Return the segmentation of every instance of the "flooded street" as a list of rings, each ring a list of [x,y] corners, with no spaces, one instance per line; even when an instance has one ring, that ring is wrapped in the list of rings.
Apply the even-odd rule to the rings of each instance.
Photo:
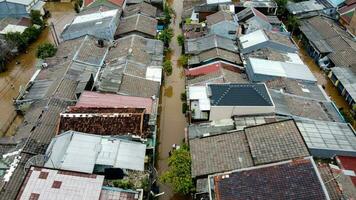
[[[178,44],[177,37],[181,32],[179,25],[182,12],[183,1],[179,0],[174,0],[172,6],[176,13],[176,21],[170,25],[174,31],[174,37],[170,43],[170,47],[172,50],[171,58],[173,66],[173,74],[165,78],[162,90],[161,101],[160,127],[159,136],[159,156],[157,165],[159,174],[161,174],[167,169],[168,153],[171,149],[173,144],[181,144],[184,138],[184,130],[187,124],[185,116],[182,113],[182,103],[180,97],[181,93],[185,92],[185,84],[183,72],[183,68],[177,65],[177,61],[181,53],[181,48]],[[172,191],[167,185],[160,185],[160,192],[166,192],[159,199],[166,200],[172,199],[176,200],[181,199],[187,199],[173,194]]]
[[[339,109],[343,108],[344,111],[348,113],[350,112],[350,108],[349,106],[344,99],[339,93],[336,88],[331,81],[327,76],[327,74],[323,72],[320,68],[314,61],[307,53],[303,47],[303,46],[299,45],[299,53],[301,57],[304,62],[309,68],[317,79],[318,83],[318,84],[322,85],[325,91],[330,98],[336,105]],[[353,124],[355,128],[356,124]]]
[[[13,105],[13,98],[16,98],[20,89],[20,86],[25,86],[31,77],[35,70],[36,59],[36,55],[37,47],[41,44],[47,41],[52,41],[52,37],[48,27],[43,31],[37,41],[31,44],[27,49],[27,53],[24,53],[16,57],[10,62],[7,65],[7,71],[0,73],[0,136],[8,136],[13,135],[16,130],[16,128],[22,121],[20,116],[17,116]],[[55,3],[46,3],[46,7],[48,6],[51,13],[54,9],[58,14],[57,9],[58,9],[62,16],[63,15],[74,13],[74,11],[70,4],[66,3]],[[49,20],[55,20],[59,15],[54,13]],[[16,64],[17,61],[20,64]]]

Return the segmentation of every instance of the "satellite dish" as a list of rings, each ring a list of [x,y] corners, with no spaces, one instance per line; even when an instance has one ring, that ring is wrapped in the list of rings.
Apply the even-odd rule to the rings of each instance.
[[[41,155],[36,155],[30,158],[26,163],[24,167],[24,172],[26,173],[28,169],[32,166],[44,166],[45,162],[45,155],[43,155],[39,154]]]

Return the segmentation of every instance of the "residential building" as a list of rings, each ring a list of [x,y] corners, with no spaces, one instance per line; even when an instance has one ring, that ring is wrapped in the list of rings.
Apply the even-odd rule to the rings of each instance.
[[[305,43],[306,48],[309,55],[318,63],[321,68],[328,68],[336,66],[342,66],[347,67],[356,63],[356,52],[353,47],[354,43],[352,37],[335,22],[332,20],[321,16],[317,16],[307,19],[301,20],[301,24],[300,29],[303,35],[302,39]]]
[[[303,81],[307,82],[316,83],[317,81],[313,74],[307,66],[301,62],[293,63],[295,62],[286,62],[267,60],[256,58],[251,57],[247,59],[246,72],[248,75],[250,81],[255,82],[264,82],[270,80],[276,79],[281,77]],[[297,54],[295,55],[299,58]]]
[[[294,53],[298,51],[298,49],[290,38],[290,37],[279,33],[265,30],[257,30],[253,32],[239,37],[238,42],[239,47],[242,54],[250,53],[259,49],[268,48],[281,52],[283,52]]]
[[[45,12],[43,7],[45,3],[44,1],[38,0],[1,0],[0,3],[0,18],[10,17],[17,18],[25,17],[29,18],[31,10],[35,10],[39,11],[43,15]]]
[[[287,8],[289,12],[290,13],[298,17],[299,18],[306,18],[320,15],[324,15],[332,17],[335,17],[337,8],[333,6],[326,0],[309,0],[307,1],[297,2],[293,2],[289,1],[287,4]]]
[[[356,103],[356,65],[352,65],[354,66],[346,67],[337,67],[331,68],[329,75],[328,75],[331,81],[335,86],[339,93],[344,97],[346,101],[351,107],[355,105]]]
[[[82,15],[76,16],[72,22],[65,27],[60,37],[64,40],[69,40],[83,36],[88,35],[94,36],[99,39],[112,40],[114,39],[114,35],[116,30],[119,23],[119,18],[122,11],[118,9],[113,9],[115,10],[110,10],[102,12],[98,12]]]
[[[236,21],[226,20],[225,20],[213,24],[209,26],[209,30],[210,34],[213,34],[221,36],[228,38],[232,40],[236,40],[237,36],[238,24]]]
[[[185,70],[186,80],[186,84],[189,86],[203,86],[209,83],[247,83],[247,77],[243,70],[241,66],[234,65],[223,61],[218,61],[211,63],[197,67],[188,69]]]
[[[133,34],[140,35],[147,38],[151,38],[152,39],[156,37],[157,33],[157,25],[158,21],[154,18],[141,14],[134,14],[136,15],[131,15],[127,17],[122,18],[118,27],[115,34],[115,39],[127,36],[128,35]]]
[[[157,12],[157,8],[154,6],[150,4],[143,1],[143,2],[131,5],[130,5],[125,8],[123,13],[124,17],[127,17],[133,15],[140,14],[147,15],[145,16],[156,18]]]
[[[356,2],[352,0],[347,0],[349,1],[346,1],[344,6],[338,9],[338,11],[337,11],[340,17],[339,20],[340,22],[355,39],[356,35],[356,30],[355,26],[356,20],[355,14]]]
[[[266,15],[276,15],[278,6],[276,2],[271,0],[241,0],[243,1],[235,2],[234,4],[235,8],[235,12],[238,13],[245,9],[246,8],[254,8]]]
[[[25,17],[19,18],[5,17],[7,18],[4,18],[0,19],[0,40],[3,40],[4,38],[4,42],[6,42],[5,38],[5,34],[12,32],[17,32],[22,33],[24,32],[26,28],[30,27],[32,24],[30,19]]]
[[[128,0],[105,0],[103,1],[107,1],[116,6],[122,8],[120,9],[124,9],[126,6],[126,1]],[[99,1],[97,0],[84,0],[83,3],[83,7],[89,7],[93,4],[98,3],[95,1]],[[101,1],[103,0],[98,0]]]
[[[239,169],[219,174],[213,175],[208,178],[210,199],[249,199],[251,196],[263,199],[330,199],[325,184],[322,180],[315,163],[311,157],[299,158],[301,159],[290,160],[242,169]]]
[[[184,23],[182,27],[183,34],[185,39],[193,39],[202,37],[208,34],[208,31],[205,23],[196,23],[198,24],[190,23],[191,24]]]
[[[121,139],[109,136],[100,136],[72,131],[68,131],[53,138],[46,151],[47,158],[44,165],[46,167],[88,173],[109,173],[104,170],[110,168],[143,171],[144,169],[146,145],[139,142],[130,141],[125,139]],[[119,170],[117,170],[117,175],[114,176],[120,176]]]
[[[188,95],[188,99],[193,120],[217,120],[229,118],[235,116],[258,115],[269,114],[275,112],[275,106],[265,84],[260,83],[254,84],[246,83],[244,84],[234,83],[228,84],[209,84],[206,86],[190,86],[187,91]]]

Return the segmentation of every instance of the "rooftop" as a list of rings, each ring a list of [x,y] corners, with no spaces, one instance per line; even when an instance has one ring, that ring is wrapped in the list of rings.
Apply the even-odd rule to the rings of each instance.
[[[316,166],[311,157],[308,157],[303,159],[293,160],[259,166],[236,170],[231,172],[210,176],[211,185],[210,198],[217,199],[248,199],[252,196],[258,199],[319,199],[329,199],[329,197]]]
[[[153,109],[152,107],[154,103],[152,99],[152,98],[137,97],[131,96],[127,96],[114,94],[95,92],[88,91],[84,91],[81,95],[75,106],[76,107],[81,108],[79,107],[90,108],[145,108],[146,113],[150,114]]]
[[[148,3],[144,2],[140,3],[131,5],[125,7],[123,15],[126,17],[137,14],[143,14],[152,17],[156,17],[157,9],[157,8]]]
[[[206,18],[208,26],[209,26],[213,25],[222,21],[232,21],[234,20],[233,15],[233,14],[227,11],[225,11],[221,10],[213,14],[207,16]]]
[[[196,24],[188,24],[184,23],[182,28],[183,30],[184,37],[187,39],[192,39],[202,37],[208,33],[206,26],[203,26],[202,23]]]
[[[45,168],[36,167],[32,166],[25,177],[25,179],[17,196],[17,199],[61,199],[75,200],[79,199],[98,200],[100,196],[101,190],[102,185],[104,180],[104,176],[99,175],[89,174],[67,171]]]
[[[338,164],[341,168],[341,169],[353,171],[355,174],[356,170],[356,157],[348,156],[338,156],[337,155],[336,160]],[[354,186],[356,187],[356,176],[350,176],[351,179]]]
[[[237,52],[233,52],[219,48],[213,48],[213,49],[202,52],[194,56],[191,56],[189,59],[188,64],[191,65],[196,65],[201,63],[205,63],[209,62],[213,60],[221,60],[235,64],[242,64],[242,62],[240,56]]]
[[[356,156],[356,134],[351,125],[346,123],[312,120],[297,120],[297,124],[299,129],[302,134],[305,141],[310,151],[313,156],[325,158],[329,158],[335,155],[349,155]]]
[[[228,132],[229,131],[235,130],[234,121],[230,119],[225,119],[223,120],[216,121],[204,123],[197,123],[189,125],[188,128],[189,139],[200,138],[209,135],[214,135]]]
[[[136,15],[131,15],[127,17],[122,18],[118,27],[116,31],[115,35],[121,37],[119,36],[130,34],[128,33],[139,32],[145,34],[152,37],[152,38],[156,36],[157,34],[157,25],[158,21],[154,18],[141,14],[134,14]]]
[[[144,170],[144,164],[146,145],[139,142],[135,142],[108,136],[100,136],[72,131],[68,131],[53,138],[47,149],[46,154],[48,158],[45,163],[45,167],[57,168],[58,169],[82,172],[89,173],[93,173],[95,170],[95,166],[104,166],[107,168],[117,168],[142,171]]]
[[[199,38],[185,40],[185,53],[190,54],[198,54],[204,51],[210,50],[216,48],[218,48],[233,52],[237,52],[238,48],[233,41],[224,37],[211,34],[213,35],[209,35]]]
[[[270,96],[265,84],[209,84],[209,86],[211,93],[210,101],[212,106],[274,106],[273,102]]]
[[[108,45],[107,41],[104,41],[104,47],[102,47],[98,45],[98,41],[95,37],[91,36],[85,36],[85,38],[82,43],[80,47],[74,57],[73,60],[80,63],[90,65],[98,66],[102,66],[106,55],[108,51]]]
[[[252,160],[244,131],[239,131],[241,132],[237,132],[226,134],[222,134],[210,137],[203,138],[190,140],[190,150],[192,158],[192,177],[202,176],[225,171],[253,166],[253,162]]]
[[[347,91],[352,98],[352,99],[356,100],[356,70],[351,69],[353,68],[343,67],[333,67],[335,68],[331,68],[332,72]]]
[[[289,12],[295,15],[298,14],[314,11],[317,11],[322,10],[326,8],[324,4],[323,4],[318,0],[307,0],[309,1],[298,2],[296,3],[292,2],[288,2],[287,4],[287,8]]]
[[[244,131],[246,135],[250,150],[253,160],[254,165],[266,164],[280,161],[304,157],[309,155],[308,149],[298,128],[293,120],[289,120],[285,121],[275,122],[253,126],[244,128]]]
[[[141,137],[146,137],[149,133],[149,129],[148,125],[149,115],[145,113],[145,108],[98,108],[70,107],[69,111],[65,113],[61,113],[60,118],[59,129],[59,133],[64,132],[70,130],[101,135],[126,135],[130,134],[135,135]]]
[[[317,81],[313,74],[308,67],[304,64],[299,63],[295,63],[276,61],[261,59],[249,57],[248,60],[248,64],[250,68],[247,69],[252,71],[248,74],[252,77],[248,77],[253,81],[259,81],[259,78],[255,76],[265,76],[267,79],[271,80],[279,77],[305,81],[310,82],[315,82]],[[272,77],[268,79],[267,77]]]

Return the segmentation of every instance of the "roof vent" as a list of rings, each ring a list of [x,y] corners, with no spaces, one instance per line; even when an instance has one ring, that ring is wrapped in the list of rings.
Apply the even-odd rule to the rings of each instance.
[[[98,46],[101,48],[105,47],[104,46],[104,40],[100,39],[98,41]]]
[[[130,47],[128,51],[130,55],[131,55],[133,51],[132,47],[131,49]]]

